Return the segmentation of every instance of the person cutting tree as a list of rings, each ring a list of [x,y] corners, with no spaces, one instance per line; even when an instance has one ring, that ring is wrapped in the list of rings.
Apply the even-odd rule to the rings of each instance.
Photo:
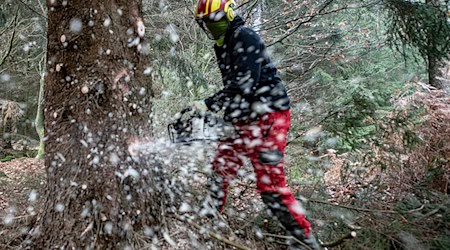
[[[219,144],[214,158],[212,162],[212,169],[215,174],[210,181],[210,196],[216,209],[222,213],[224,209],[229,183],[236,175],[239,168],[243,165],[242,156],[249,158],[253,166],[256,177],[257,190],[272,213],[293,236],[301,242],[297,247],[301,249],[319,249],[319,245],[312,234],[309,221],[306,219],[300,204],[286,185],[286,179],[283,168],[287,134],[290,127],[290,101],[285,87],[268,55],[263,41],[255,31],[245,26],[242,18],[234,13],[234,0],[198,0],[194,19],[215,43],[214,48],[217,62],[221,72],[224,88],[204,101],[196,101],[193,106],[200,111],[209,110],[215,112],[224,111],[224,120],[233,124],[237,131],[236,136],[232,138],[222,140]]]

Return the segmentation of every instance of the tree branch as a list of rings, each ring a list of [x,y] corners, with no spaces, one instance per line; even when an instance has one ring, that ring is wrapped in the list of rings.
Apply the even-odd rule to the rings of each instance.
[[[17,21],[18,17],[19,8],[17,8],[16,13],[14,19],[13,32],[10,40],[8,49],[7,49],[6,53],[0,62],[0,68],[6,61],[6,60],[10,54],[12,50],[13,46],[13,43],[16,32]]]
[[[0,31],[0,37],[7,32],[9,28],[13,25],[14,25],[14,20],[13,20],[7,25],[5,26],[8,26],[3,29],[5,30]]]
[[[371,2],[363,5],[355,6],[351,6],[347,5],[343,7],[324,12],[312,14],[313,15],[307,15],[286,20],[286,21],[281,22],[281,24],[271,26],[264,29],[262,30],[266,31],[278,28],[283,25],[284,26],[290,23],[298,21],[305,18],[313,18],[332,14],[347,10],[351,10],[363,8],[367,8],[382,4],[382,2],[378,0],[377,1]]]
[[[303,242],[302,242],[296,238],[292,236],[278,235],[277,234],[263,233],[264,237],[265,236],[276,238],[284,239],[288,240],[292,240],[301,245],[307,250],[311,250],[312,249],[308,246]]]
[[[327,0],[320,8],[316,13],[317,14],[309,16],[306,20],[305,20],[297,24],[296,27],[280,38],[273,42],[266,47],[268,47],[272,46],[278,43],[282,43],[283,39],[284,40],[299,30],[302,25],[311,21],[316,17],[320,15],[327,7],[332,4],[334,0]]]
[[[208,230],[208,235],[215,239],[220,241],[226,244],[234,247],[241,250],[251,250],[249,247],[241,245],[226,238],[216,233],[209,231]],[[197,229],[198,230],[202,230],[202,227],[194,222],[190,220],[181,220],[179,217],[178,219],[184,222],[186,222]]]
[[[25,3],[21,0],[15,0],[25,6],[27,9],[41,17],[45,19],[46,20],[47,20],[47,16],[44,16],[46,15],[40,13],[33,8],[31,7],[26,3]]]
[[[380,213],[399,214],[410,214],[421,210],[425,207],[422,205],[421,207],[406,211],[403,212],[399,211],[390,210],[370,209],[357,207],[345,205],[338,204],[330,202],[318,200],[308,200],[311,202],[323,204],[340,207],[353,210],[365,212]]]
[[[355,238],[357,235],[358,234],[354,231],[351,231],[351,232],[332,242],[320,244],[324,247],[333,247],[337,246],[341,244],[346,240]]]
[[[246,5],[250,4],[252,1],[247,1],[243,3],[235,8],[235,9],[239,9],[245,6]],[[255,6],[256,4],[259,0],[256,0],[254,4]]]
[[[324,117],[322,119],[315,123],[315,126],[319,125],[326,120],[335,115],[341,111],[341,109],[339,109],[334,111],[330,113],[329,113]],[[287,142],[286,147],[294,141],[304,136],[303,132],[302,134],[299,134],[289,141]],[[352,100],[349,100],[340,107],[340,108],[344,107],[352,102]],[[320,201],[315,201],[318,202],[320,203]],[[332,204],[331,202],[330,204]]]

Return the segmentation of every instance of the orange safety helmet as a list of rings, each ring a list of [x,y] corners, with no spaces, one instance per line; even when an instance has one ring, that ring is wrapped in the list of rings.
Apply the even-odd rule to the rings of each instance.
[[[230,22],[234,20],[234,12],[233,7],[234,9],[235,4],[234,0],[198,0],[195,16],[197,20],[201,20],[207,18],[214,21],[218,21],[226,16],[228,21]]]

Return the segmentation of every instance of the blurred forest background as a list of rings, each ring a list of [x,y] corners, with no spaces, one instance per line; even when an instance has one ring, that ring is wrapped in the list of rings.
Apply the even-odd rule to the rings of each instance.
[[[292,102],[293,119],[287,151],[287,171],[290,184],[308,201],[306,206],[319,238],[330,241],[356,230],[357,237],[338,245],[342,249],[450,249],[450,131],[450,4],[448,0],[322,0],[318,1],[270,0],[237,1],[239,14],[245,18],[247,24],[259,32],[288,89]],[[0,161],[8,162],[37,157],[43,121],[40,94],[46,69],[47,10],[45,0],[1,0],[0,6]],[[221,88],[221,79],[213,54],[212,41],[208,40],[193,19],[194,0],[143,0],[147,44],[146,52],[151,64],[149,81],[153,81],[153,132],[156,137],[166,137],[166,127],[176,113],[196,100],[205,98]],[[9,174],[4,167],[0,169],[0,185],[6,185]],[[39,185],[41,179],[26,179],[30,185]],[[0,209],[8,209],[6,202]],[[0,239],[1,244],[12,243]],[[44,179],[42,174],[34,177]],[[264,223],[255,219],[254,223]]]

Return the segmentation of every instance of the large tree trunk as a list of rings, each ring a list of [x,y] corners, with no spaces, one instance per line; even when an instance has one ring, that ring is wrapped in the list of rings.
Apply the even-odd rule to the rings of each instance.
[[[141,0],[79,0],[63,1],[47,0],[48,12],[48,31],[47,72],[45,90],[45,121],[46,145],[45,164],[47,172],[47,188],[43,203],[43,211],[30,235],[31,249],[115,249],[131,245],[133,231],[159,223],[157,217],[160,205],[152,175],[145,174],[127,147],[135,138],[148,135],[151,100],[151,82],[143,73],[147,61],[140,53],[144,31],[143,23],[140,16]]]

